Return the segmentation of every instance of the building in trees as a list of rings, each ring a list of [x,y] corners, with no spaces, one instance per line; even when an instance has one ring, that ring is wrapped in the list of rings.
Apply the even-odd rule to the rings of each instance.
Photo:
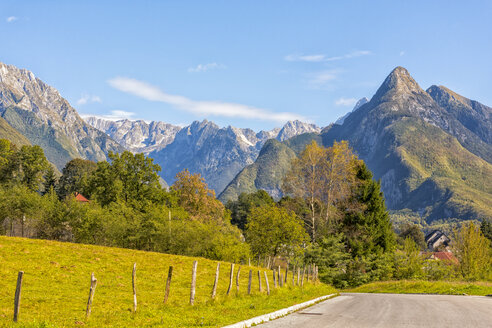
[[[433,230],[433,231],[426,235],[425,240],[427,246],[429,250],[434,251],[446,250],[448,247],[450,242],[450,238],[441,231],[439,230]]]

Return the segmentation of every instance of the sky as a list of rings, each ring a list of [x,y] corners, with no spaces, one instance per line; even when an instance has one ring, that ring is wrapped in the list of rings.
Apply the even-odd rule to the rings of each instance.
[[[0,5],[0,62],[31,70],[36,76],[57,89],[81,115],[96,115],[114,119],[121,118],[156,120],[182,125],[207,118],[221,126],[249,127],[257,131],[279,127],[288,120],[297,119],[325,126],[352,109],[358,99],[372,96],[387,75],[397,66],[404,66],[424,89],[434,84],[446,86],[464,96],[492,106],[492,1],[185,1],[39,1],[1,0]]]

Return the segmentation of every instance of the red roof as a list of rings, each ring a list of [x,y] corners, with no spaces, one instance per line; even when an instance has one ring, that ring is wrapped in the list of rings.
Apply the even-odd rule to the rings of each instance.
[[[456,257],[450,252],[433,252],[431,256],[433,258],[445,261],[451,262],[458,263],[458,261]]]
[[[89,202],[89,200],[83,196],[83,195],[79,193],[75,193],[75,200],[79,202]]]

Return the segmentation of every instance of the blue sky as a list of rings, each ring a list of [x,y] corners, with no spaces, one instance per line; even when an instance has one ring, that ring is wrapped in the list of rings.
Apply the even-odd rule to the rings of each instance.
[[[19,1],[1,0],[0,5],[0,61],[31,70],[40,78],[60,91],[81,114],[159,120],[175,124],[186,124],[206,118],[222,126],[248,127],[258,130],[280,126],[286,119],[299,118],[324,126],[332,122],[351,109],[356,99],[366,96],[371,97],[389,72],[396,66],[405,66],[421,86],[426,88],[433,84],[442,84],[467,97],[492,105],[492,25],[492,1],[204,1]]]

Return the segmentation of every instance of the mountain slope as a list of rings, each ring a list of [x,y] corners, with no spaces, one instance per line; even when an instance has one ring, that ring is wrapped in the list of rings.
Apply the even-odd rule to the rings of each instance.
[[[29,71],[0,63],[0,115],[13,127],[25,136],[33,144],[38,144],[45,149],[46,157],[60,169],[72,158],[79,157],[96,161],[106,159],[106,154],[110,151],[120,152],[124,149],[105,134],[85,123],[65,99],[61,97],[57,90],[38,79]]]
[[[321,143],[321,138],[316,133],[306,133],[292,138],[283,142],[273,139],[268,140],[263,147],[256,161],[252,164],[245,167],[226,187],[223,192],[219,195],[219,199],[224,202],[230,200],[234,200],[243,192],[250,193],[262,189],[266,191],[275,198],[281,197],[281,187],[283,178],[290,168],[291,163],[297,153],[303,149],[312,140],[316,140]]]
[[[6,139],[10,141],[12,143],[19,147],[25,145],[30,145],[30,142],[20,133],[9,125],[4,119],[0,117],[0,139]]]
[[[478,102],[464,97],[454,92],[443,86],[437,86],[433,85],[425,91],[434,99],[433,100],[470,131],[477,135],[482,141],[488,144],[492,144],[492,108],[484,105]]]
[[[341,117],[335,121],[335,125],[336,124],[342,125],[344,121],[350,114],[358,109],[363,105],[369,102],[369,98],[368,100],[366,97],[362,97],[364,98],[359,99],[352,110]]]
[[[380,179],[387,204],[390,209],[399,209],[410,208],[431,220],[450,217],[465,218],[492,217],[490,202],[492,198],[492,165],[470,150],[476,150],[487,159],[487,153],[473,142],[461,142],[453,135],[462,133],[475,141],[479,138],[452,115],[436,103],[431,96],[422,89],[404,68],[397,67],[386,79],[371,100],[349,115],[342,125],[334,124],[324,129],[320,136],[325,146],[330,146],[336,140],[348,140],[351,146],[374,173],[375,178]],[[237,187],[234,193],[228,190],[231,186],[224,191],[224,195],[238,195],[243,190]],[[266,184],[267,189],[277,186],[278,182]],[[255,182],[259,185],[265,185],[260,182]],[[481,144],[489,145],[480,140]],[[268,156],[262,151],[263,156]],[[236,177],[236,181],[242,178]]]

